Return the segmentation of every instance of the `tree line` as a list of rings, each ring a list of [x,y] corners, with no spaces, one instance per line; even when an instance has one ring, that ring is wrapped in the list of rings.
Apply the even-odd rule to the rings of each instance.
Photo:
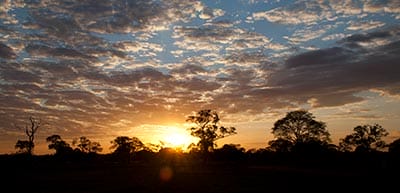
[[[332,143],[329,132],[326,127],[326,123],[315,120],[315,116],[306,110],[295,110],[287,113],[286,116],[276,121],[271,129],[274,138],[268,142],[269,146],[259,151],[283,153],[313,153],[336,152],[379,152],[387,150],[392,153],[400,153],[400,137],[392,142],[387,144],[383,138],[389,135],[388,131],[378,124],[368,125],[370,124],[354,126],[353,132],[341,139],[338,145]],[[196,114],[187,117],[186,121],[194,124],[194,127],[187,128],[192,136],[199,138],[198,144],[192,144],[189,148],[191,153],[199,153],[205,155],[215,152],[245,152],[244,148],[240,147],[240,144],[226,144],[221,148],[217,149],[216,141],[231,135],[237,134],[235,127],[228,127],[220,125],[220,117],[216,111],[208,109],[198,111]],[[102,151],[101,144],[82,136],[72,142],[72,146],[62,139],[60,135],[54,134],[46,138],[49,150],[54,150],[56,155],[87,154],[96,154]],[[134,154],[140,151],[154,152],[156,149],[161,150],[160,146],[149,146],[144,144],[138,137],[118,136],[111,142],[112,155],[122,159],[131,160]],[[24,129],[28,140],[18,140],[15,145],[18,153],[32,155],[35,144],[35,134],[42,126],[42,121],[34,117],[30,117],[29,122]]]

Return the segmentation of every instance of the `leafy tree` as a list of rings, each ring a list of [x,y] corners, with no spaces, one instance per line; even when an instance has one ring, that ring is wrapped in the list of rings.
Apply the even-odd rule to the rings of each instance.
[[[222,148],[218,149],[219,150],[222,152],[226,152],[228,153],[235,152],[239,152],[243,153],[245,152],[245,148],[241,147],[241,145],[239,144],[224,144]]]
[[[114,149],[115,149],[114,153],[123,152],[132,153],[139,150],[144,148],[144,145],[138,138],[134,137],[131,138],[126,136],[118,136],[112,141],[111,142],[112,146],[109,148]]]
[[[389,144],[389,152],[394,153],[400,153],[400,138],[399,138],[395,140]]]
[[[293,147],[294,146],[292,142],[288,140],[280,138],[277,138],[279,139],[268,141],[269,147],[267,147],[267,150],[275,152],[291,152]]]
[[[90,141],[87,137],[83,136],[81,136],[77,141],[76,138],[73,142],[73,145],[77,145],[77,149],[82,152],[85,153],[97,153],[102,151],[102,149],[100,143],[96,142],[94,142]]]
[[[195,124],[196,126],[189,128],[192,136],[200,138],[200,139],[197,145],[201,152],[209,152],[213,150],[215,146],[215,142],[220,139],[231,135],[236,134],[236,128],[232,127],[224,127],[219,124],[220,119],[216,111],[208,110],[201,110],[196,113],[196,115],[188,116],[187,121]]]
[[[241,147],[240,144],[224,144],[223,147],[215,150],[215,153],[218,159],[225,160],[231,160],[229,161],[238,160],[244,158],[245,152],[245,148]]]
[[[29,124],[26,124],[24,129],[26,134],[28,138],[28,140],[18,140],[15,146],[16,149],[18,149],[18,152],[22,152],[31,155],[33,154],[33,150],[35,145],[34,143],[35,135],[38,130],[42,125],[41,119],[37,119],[37,118],[31,116],[30,118],[29,116]]]
[[[348,135],[344,138],[340,139],[339,148],[342,151],[348,151],[365,152],[378,151],[384,148],[387,144],[381,139],[389,134],[382,126],[378,124],[373,124],[375,125],[361,125],[357,126],[353,129],[353,133]]]
[[[145,149],[145,146],[138,138],[134,137],[131,138],[126,136],[118,136],[112,141],[111,142],[112,146],[109,148],[114,149],[115,149],[113,153],[113,154],[118,156],[120,158],[125,158],[129,161],[130,160],[133,153],[141,150]]]
[[[31,149],[34,145],[30,142],[27,140],[19,140],[16,142],[15,149],[17,149],[17,152],[20,153],[27,154],[31,154],[29,153],[29,149]]]
[[[299,110],[295,111],[288,112],[284,118],[280,119],[274,123],[274,127],[272,129],[272,134],[274,135],[275,139],[269,142],[269,149],[274,151],[283,152],[297,151],[312,150],[318,148],[324,148],[329,145],[330,139],[330,134],[326,128],[326,124],[320,121],[316,121],[314,116],[309,112],[305,110]]]
[[[52,135],[48,137],[47,136],[46,141],[51,144],[48,145],[48,147],[51,151],[52,149],[56,151],[55,154],[57,155],[61,155],[66,154],[72,152],[72,149],[68,143],[63,140],[62,139],[60,135]]]

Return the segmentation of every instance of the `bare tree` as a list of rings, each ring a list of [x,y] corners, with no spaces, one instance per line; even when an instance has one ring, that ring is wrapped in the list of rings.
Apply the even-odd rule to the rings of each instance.
[[[26,134],[28,138],[28,140],[18,140],[15,146],[15,148],[19,150],[19,152],[23,152],[28,154],[31,155],[33,154],[35,135],[36,133],[42,125],[42,122],[40,118],[36,118],[32,116],[30,116],[29,119],[29,124],[26,124],[24,128]]]

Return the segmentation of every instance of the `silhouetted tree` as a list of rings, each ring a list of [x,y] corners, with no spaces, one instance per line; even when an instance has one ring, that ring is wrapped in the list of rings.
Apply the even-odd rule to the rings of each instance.
[[[291,152],[294,145],[293,142],[290,141],[285,139],[279,138],[278,139],[269,141],[269,143],[268,141],[269,147],[267,147],[267,150],[277,152]]]
[[[192,144],[189,144],[187,148],[189,151],[189,153],[196,153],[200,152],[200,148],[199,148],[198,144],[194,143],[190,143]]]
[[[151,152],[155,153],[153,152],[157,152],[164,147],[162,146],[164,145],[160,144],[147,143],[144,145],[144,149],[139,151],[147,151]]]
[[[223,147],[215,150],[215,153],[218,159],[234,161],[232,160],[238,160],[242,158],[244,158],[245,152],[245,148],[241,147],[240,144],[224,144]]]
[[[112,147],[111,145],[110,149],[115,149],[113,153],[115,155],[120,159],[125,159],[128,161],[130,161],[133,154],[133,153],[144,149],[145,147],[145,145],[137,138],[136,137],[118,136],[112,142],[111,140]]]
[[[56,151],[55,154],[58,155],[62,155],[67,154],[72,152],[72,149],[68,143],[61,139],[60,135],[52,135],[48,137],[47,136],[46,141],[51,144],[49,144],[48,147],[50,150],[54,150]]]
[[[18,140],[15,146],[16,149],[18,149],[18,152],[22,152],[31,155],[33,154],[33,150],[35,145],[34,143],[35,135],[38,130],[42,125],[41,119],[38,119],[31,116],[30,118],[29,116],[29,124],[26,124],[24,129],[26,134],[28,138],[28,140]]]
[[[389,134],[382,126],[378,124],[373,124],[375,125],[363,125],[357,126],[353,129],[353,133],[348,135],[344,138],[340,140],[339,147],[341,151],[348,151],[365,152],[378,151],[384,148],[387,144],[381,139]]]
[[[158,158],[161,164],[171,166],[173,167],[176,163],[176,162],[179,158],[182,153],[183,152],[176,151],[176,149],[168,147],[163,147],[165,148],[162,148],[157,152]]]
[[[392,142],[388,145],[389,147],[389,152],[394,153],[400,153],[400,138],[398,139],[397,139]]]
[[[274,123],[274,127],[272,129],[272,133],[275,137],[275,139],[269,142],[270,147],[268,149],[275,151],[282,152],[316,150],[327,147],[330,141],[330,134],[326,128],[326,124],[323,122],[314,120],[315,117],[309,112],[305,110],[299,110],[288,112],[284,118],[280,119]]]
[[[135,160],[143,161],[147,163],[154,161],[155,161],[155,152],[147,148],[146,149],[140,150],[136,152],[135,153]]]
[[[228,127],[220,126],[219,123],[220,119],[216,111],[208,110],[201,110],[196,113],[196,115],[188,116],[187,121],[196,124],[196,126],[189,128],[192,136],[200,138],[200,139],[197,145],[201,152],[209,152],[213,150],[215,145],[215,141],[230,135],[236,134],[236,129],[233,127]]]
[[[100,143],[91,141],[87,138],[85,136],[81,136],[77,141],[76,138],[73,142],[73,145],[77,145],[77,149],[81,152],[86,153],[97,153],[102,151],[102,149]]]
[[[15,149],[17,149],[17,153],[29,154],[29,149],[32,148],[33,144],[27,140],[19,140],[16,142]]]

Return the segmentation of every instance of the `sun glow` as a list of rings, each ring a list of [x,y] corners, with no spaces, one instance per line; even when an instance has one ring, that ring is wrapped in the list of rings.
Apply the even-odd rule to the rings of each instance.
[[[164,136],[162,142],[163,142],[165,147],[169,147],[177,149],[186,150],[190,144],[195,142],[196,138],[192,137],[189,133],[183,131],[182,129],[178,128],[172,128],[171,127],[170,132],[164,134]]]
[[[184,124],[162,125],[153,125],[149,124],[147,125],[143,125],[131,128],[126,135],[131,136],[135,136],[145,143],[151,145],[155,145],[155,147],[172,148],[176,150],[187,151],[189,146],[193,143],[197,143],[199,139],[190,135],[190,133],[187,128],[190,126]],[[138,135],[139,132],[142,135]],[[125,135],[124,133],[120,135]]]
[[[177,133],[173,133],[168,135],[164,138],[166,142],[167,143],[173,146],[179,146],[187,144],[190,144],[191,140],[192,139],[190,139],[186,136],[182,134]]]

